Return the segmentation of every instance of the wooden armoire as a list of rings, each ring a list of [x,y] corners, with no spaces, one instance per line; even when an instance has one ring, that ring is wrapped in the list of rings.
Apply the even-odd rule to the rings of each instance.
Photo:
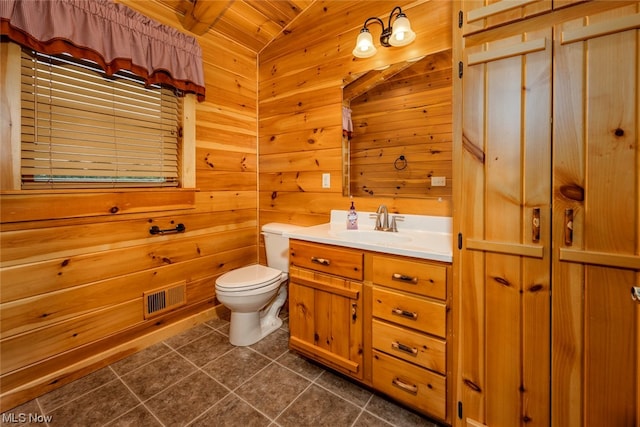
[[[640,285],[640,149],[638,141],[640,122],[640,1],[477,0],[460,2],[457,54],[459,80],[457,92],[462,97],[460,134],[456,141],[454,173],[462,177],[455,191],[455,224],[459,247],[457,255],[457,413],[453,425],[470,426],[638,427],[640,423],[640,305],[629,292]]]

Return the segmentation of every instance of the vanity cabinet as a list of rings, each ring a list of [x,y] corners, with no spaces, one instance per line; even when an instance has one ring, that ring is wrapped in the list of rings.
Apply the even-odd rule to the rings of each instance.
[[[360,381],[364,378],[363,361],[363,335],[364,331],[363,298],[363,279],[364,251],[292,240],[290,246],[289,313],[290,347],[309,357]]]
[[[451,264],[290,239],[289,319],[290,347],[308,357],[349,376],[430,417],[450,423],[451,412],[447,407],[452,401],[448,378],[452,377],[452,353],[446,349],[452,335],[452,323],[450,318]]]
[[[447,420],[447,369],[450,365],[447,360],[447,344],[451,323],[448,319],[447,281],[450,274],[449,265],[388,255],[373,254],[371,263],[372,279],[372,343],[373,387],[388,395],[433,417],[443,420]]]

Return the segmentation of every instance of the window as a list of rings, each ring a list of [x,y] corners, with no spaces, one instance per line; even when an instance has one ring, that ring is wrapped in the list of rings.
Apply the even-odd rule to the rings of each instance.
[[[22,48],[21,67],[21,163],[20,172],[23,189],[46,188],[178,187],[180,182],[180,149],[182,129],[182,98],[175,95],[172,88],[155,85],[148,87],[132,73],[121,71],[108,78],[95,63],[85,60],[78,60],[66,55],[49,56]]]

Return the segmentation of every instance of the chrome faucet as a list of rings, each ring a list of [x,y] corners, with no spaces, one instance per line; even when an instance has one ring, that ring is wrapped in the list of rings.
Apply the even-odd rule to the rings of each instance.
[[[376,221],[375,230],[388,231],[389,229],[389,219],[387,206],[383,204],[378,207],[376,214]],[[381,220],[381,215],[383,217]]]
[[[371,214],[370,217],[376,219],[375,230],[384,231],[397,232],[397,221],[402,221],[404,218],[404,216],[396,215],[391,216],[391,224],[389,218],[389,214],[386,205],[382,204],[378,208],[375,214]]]

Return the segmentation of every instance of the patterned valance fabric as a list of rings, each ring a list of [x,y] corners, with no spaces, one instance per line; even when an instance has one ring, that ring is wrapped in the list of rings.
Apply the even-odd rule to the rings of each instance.
[[[37,51],[48,54],[68,53],[75,57],[92,60],[100,65],[108,75],[123,69],[127,69],[144,78],[147,84],[165,83],[185,92],[195,93],[200,101],[204,100],[205,90],[201,48],[194,37],[182,33],[173,28],[161,24],[121,4],[115,3],[111,0],[0,0],[0,34],[7,36],[12,40]]]

